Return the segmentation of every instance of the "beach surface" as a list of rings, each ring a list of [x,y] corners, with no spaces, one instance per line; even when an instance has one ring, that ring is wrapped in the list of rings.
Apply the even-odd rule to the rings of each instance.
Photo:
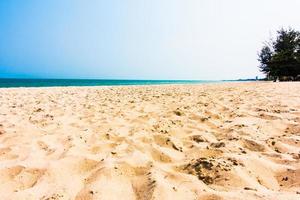
[[[227,83],[187,85],[135,86],[107,87],[20,88],[0,89],[0,200],[21,199],[19,200],[67,200],[71,199],[82,200],[104,199],[141,200],[153,199],[216,200],[275,199],[293,200],[300,199],[300,83],[246,82],[248,83]]]

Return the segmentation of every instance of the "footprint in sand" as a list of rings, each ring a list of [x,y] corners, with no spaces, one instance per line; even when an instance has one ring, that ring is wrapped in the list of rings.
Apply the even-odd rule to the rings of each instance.
[[[154,160],[159,162],[168,163],[172,162],[173,159],[169,156],[160,150],[154,147],[152,147],[150,151],[151,155]]]
[[[252,140],[247,139],[243,139],[243,146],[248,149],[252,151],[260,152],[265,151],[265,146],[256,142]]]
[[[203,200],[223,200],[223,198],[217,195],[213,194],[209,194],[205,195],[202,195],[197,198],[200,200],[200,199]]]
[[[300,169],[292,170],[294,169],[287,169],[287,171],[280,172],[275,175],[276,178],[281,188],[286,189],[291,189],[296,188],[297,190],[300,186]]]
[[[142,197],[146,196],[151,197],[151,192],[153,185],[150,174],[150,168],[145,167],[143,168],[138,168],[132,167],[125,163],[120,163],[113,166],[107,167],[103,166],[97,170],[93,173],[86,179],[84,187],[76,196],[75,200],[105,199],[143,199]]]
[[[169,137],[162,135],[154,135],[154,140],[156,144],[162,147],[167,147],[173,149],[177,151],[181,151],[182,153],[182,148],[179,144],[175,144],[170,137]]]
[[[12,160],[18,158],[19,156],[13,153],[12,154],[12,149],[10,147],[6,147],[4,148],[0,148],[0,160]]]
[[[30,168],[26,168],[22,166],[17,166],[9,168],[0,170],[0,176],[3,184],[8,184],[13,185],[13,187],[14,191],[23,190],[33,187],[43,175],[46,171],[44,169]],[[12,191],[6,191],[9,192],[14,192]]]

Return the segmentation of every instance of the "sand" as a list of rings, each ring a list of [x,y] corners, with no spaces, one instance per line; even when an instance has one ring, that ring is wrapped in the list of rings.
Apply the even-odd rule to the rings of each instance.
[[[254,82],[250,83],[228,83],[200,85],[185,85],[106,87],[24,88],[0,89],[0,200],[18,199],[22,200],[33,199],[49,200],[68,199],[84,200],[101,199],[192,199],[215,200],[276,199],[293,200],[300,199],[300,83],[279,83]]]

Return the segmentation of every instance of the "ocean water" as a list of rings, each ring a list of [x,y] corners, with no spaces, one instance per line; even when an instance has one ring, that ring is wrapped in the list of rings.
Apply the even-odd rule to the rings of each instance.
[[[208,83],[219,82],[221,81],[217,81],[185,80],[118,80],[98,79],[0,79],[0,88],[21,87],[46,87],[69,86],[109,86],[132,85],[151,85],[172,84],[193,84]]]

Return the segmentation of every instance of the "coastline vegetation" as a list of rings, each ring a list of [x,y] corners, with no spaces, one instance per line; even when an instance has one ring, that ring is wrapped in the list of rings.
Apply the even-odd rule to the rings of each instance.
[[[260,64],[259,69],[265,74],[267,80],[282,81],[300,81],[300,32],[295,30],[291,28],[285,29],[283,28],[277,31],[277,35],[275,39],[271,38],[270,40],[265,43],[258,55]]]

